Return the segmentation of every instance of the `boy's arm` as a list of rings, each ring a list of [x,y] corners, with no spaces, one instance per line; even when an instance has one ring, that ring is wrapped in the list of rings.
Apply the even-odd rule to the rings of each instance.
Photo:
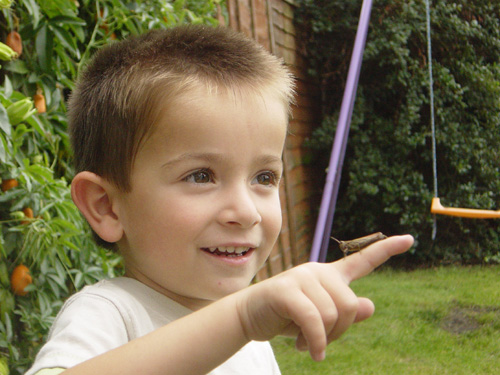
[[[259,283],[219,300],[204,308],[169,324],[149,334],[67,370],[63,374],[72,375],[98,373],[123,375],[132,374],[205,374],[225,361],[251,340],[268,340],[277,335],[292,335],[297,337],[297,348],[304,350],[308,349],[315,360],[323,359],[327,343],[339,337],[353,323],[366,319],[373,314],[374,307],[370,300],[357,297],[348,286],[350,282],[364,276],[383,263],[392,256],[406,251],[413,243],[412,236],[397,236],[378,242],[361,251],[339,261],[328,264],[309,263],[294,268],[268,280]]]

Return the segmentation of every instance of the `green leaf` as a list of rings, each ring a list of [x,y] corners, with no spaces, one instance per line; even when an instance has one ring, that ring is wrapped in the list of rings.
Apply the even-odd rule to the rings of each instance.
[[[85,43],[85,32],[84,27],[80,27],[79,25],[74,25],[70,24],[69,26],[71,30],[76,36],[81,43]]]
[[[5,65],[5,69],[8,71],[19,74],[26,75],[30,73],[30,71],[24,61],[17,59],[19,60],[14,60],[9,62]]]
[[[11,132],[11,124],[10,124],[7,112],[4,106],[0,104],[0,129],[2,129],[6,135],[10,136]]]
[[[26,166],[26,172],[34,179],[38,182],[38,183],[43,184],[48,180],[49,181],[53,179],[53,173],[49,168],[39,165],[28,165],[30,166]]]
[[[60,42],[74,57],[78,59],[81,57],[80,52],[76,45],[76,41],[72,37],[70,33],[65,29],[59,26],[55,25],[50,25],[51,29]]]
[[[50,71],[52,68],[53,40],[54,36],[46,23],[40,29],[37,34],[35,40],[35,46],[38,58],[39,63],[43,71]]]
[[[0,134],[0,162],[5,163],[7,162],[7,150],[9,149],[7,140],[1,132]]]
[[[63,229],[68,232],[78,233],[78,231],[74,224],[68,221],[62,219],[54,218],[53,221],[54,225],[56,225],[61,229]]]
[[[33,27],[35,28],[37,27],[40,20],[41,15],[40,13],[40,9],[38,5],[35,0],[24,0],[23,3],[27,10],[29,15],[33,21]]]
[[[13,91],[12,83],[7,74],[4,79],[4,87],[3,91],[6,97],[10,97],[12,95]]]
[[[82,19],[77,17],[73,17],[61,15],[53,17],[48,21],[52,24],[62,24],[59,26],[66,24],[85,26],[86,26],[86,22]]]
[[[48,140],[51,135],[47,131],[44,126],[42,122],[39,118],[35,116],[32,116],[28,118],[25,122],[32,126],[39,134]]]
[[[133,21],[129,19],[127,19],[124,23],[132,35],[136,35],[139,34],[139,31]]]
[[[4,317],[5,327],[6,337],[8,341],[11,341],[13,336],[13,329],[12,322],[10,318],[9,314],[5,313],[3,319]]]

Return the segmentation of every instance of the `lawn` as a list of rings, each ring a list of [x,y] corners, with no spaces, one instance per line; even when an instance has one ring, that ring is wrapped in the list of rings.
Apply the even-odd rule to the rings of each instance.
[[[306,353],[296,352],[293,339],[279,337],[271,341],[283,375],[332,374],[417,374],[421,375],[440,374],[468,375],[479,374],[497,374],[500,368],[500,266],[487,267],[455,267],[420,270],[408,272],[388,270],[381,270],[353,283],[352,287],[358,295],[370,297],[376,304],[376,314],[367,321],[354,325],[337,341],[329,345],[325,361],[318,363],[313,362]]]

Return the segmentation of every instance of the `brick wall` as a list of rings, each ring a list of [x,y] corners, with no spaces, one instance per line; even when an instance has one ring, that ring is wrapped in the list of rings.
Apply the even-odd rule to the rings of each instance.
[[[293,20],[295,3],[291,0],[227,0],[230,27],[240,31],[253,38],[274,54],[282,58],[291,69],[297,78],[297,102],[293,109],[284,155],[284,176],[281,188],[281,199],[283,215],[283,227],[278,241],[267,263],[257,275],[257,280],[261,280],[308,260],[316,219],[316,210],[318,203],[313,168],[305,164],[307,152],[303,145],[305,140],[319,123],[319,107],[320,97],[318,88],[306,75],[307,63],[300,52],[300,45]]]

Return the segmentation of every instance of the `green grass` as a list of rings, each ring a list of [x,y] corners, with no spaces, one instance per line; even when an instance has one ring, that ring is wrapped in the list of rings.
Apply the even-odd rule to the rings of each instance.
[[[325,362],[314,363],[307,354],[294,350],[294,340],[280,337],[271,341],[283,375],[332,374],[416,374],[420,375],[439,374],[467,375],[478,374],[497,374],[500,367],[500,266],[490,267],[455,267],[420,270],[409,272],[385,270],[376,272],[351,284],[357,294],[371,298],[376,306],[375,315],[366,321],[354,325],[338,340],[329,345]]]

